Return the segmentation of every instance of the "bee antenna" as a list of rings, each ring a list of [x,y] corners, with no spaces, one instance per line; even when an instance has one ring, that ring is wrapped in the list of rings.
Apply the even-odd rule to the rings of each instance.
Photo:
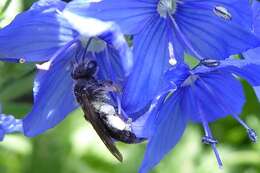
[[[87,51],[92,40],[92,38],[89,38],[89,39],[85,47],[84,52],[82,58],[82,62],[84,62],[85,57],[87,53]]]
[[[76,51],[75,54],[75,60],[76,64],[79,64],[80,50],[80,46],[78,46]]]

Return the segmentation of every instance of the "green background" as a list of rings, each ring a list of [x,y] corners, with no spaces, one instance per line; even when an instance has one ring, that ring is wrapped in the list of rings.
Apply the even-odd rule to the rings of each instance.
[[[145,148],[145,144],[132,145],[118,144],[120,150],[124,156],[124,161],[122,164],[117,162],[111,155],[100,140],[94,131],[84,119],[81,111],[77,110],[56,127],[43,134],[31,139],[18,134],[6,136],[4,142],[0,143],[0,173],[136,173],[142,160]],[[210,147],[202,144],[201,139],[203,132],[200,125],[190,124],[180,142],[174,149],[152,172],[157,173],[260,173],[260,143],[253,144],[248,140],[245,129],[239,125],[236,121],[229,117],[210,124],[215,137],[219,140],[218,148],[225,166],[221,171],[217,165],[214,155]],[[30,111],[32,104],[32,83],[35,72],[31,72],[33,69],[33,64],[10,64],[0,62],[0,100],[3,105],[3,110],[6,114],[10,113],[20,118]],[[260,134],[260,106],[253,91],[247,83],[243,81],[247,99],[243,112],[241,116],[253,128]],[[32,1],[28,0],[12,0],[7,9],[4,7],[7,0],[0,0],[0,27],[7,25],[13,18],[18,13],[25,10],[31,5]]]

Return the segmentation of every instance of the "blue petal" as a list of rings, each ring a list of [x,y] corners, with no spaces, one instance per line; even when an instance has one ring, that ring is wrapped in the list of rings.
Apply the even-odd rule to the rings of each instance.
[[[189,0],[185,0],[184,3],[179,3],[176,14],[174,16],[175,20],[183,34],[187,39],[196,51],[199,53],[201,57],[206,58],[223,59],[227,58],[231,55],[243,52],[251,48],[258,47],[260,42],[252,32],[252,12],[251,7],[248,2],[248,0],[211,0],[205,1]],[[218,16],[214,12],[214,8],[217,6],[221,6],[227,9],[232,16],[232,20],[226,20]],[[195,52],[191,52],[189,48],[186,48],[193,54]]]
[[[72,111],[78,106],[75,100],[73,92],[73,82],[70,75],[70,71],[71,63],[70,59],[75,55],[75,52],[72,45],[72,47],[63,52],[58,56],[57,56],[51,64],[49,71],[40,70],[35,80],[34,90],[35,92],[35,100],[34,105],[31,112],[23,119],[24,127],[24,131],[25,135],[31,137],[39,134],[55,126],[61,121]]]
[[[161,159],[175,146],[182,136],[187,124],[187,119],[186,115],[182,113],[182,109],[180,101],[181,97],[181,93],[177,92],[175,96],[170,97],[164,104],[157,116],[157,119],[153,122],[149,122],[156,124],[156,128],[152,136],[149,140],[147,147],[142,165],[138,173],[146,173],[150,171],[154,166],[158,164]]]
[[[230,66],[225,68],[225,69],[223,70],[228,71],[237,75],[248,81],[252,86],[260,86],[260,64],[255,64],[252,62],[251,64],[246,62],[241,66]]]
[[[164,80],[168,81],[169,82],[173,85],[180,86],[183,82],[190,74],[190,70],[187,64],[181,63],[171,68],[166,72],[165,72],[164,76]]]
[[[124,79],[125,80],[126,74],[123,67],[122,66],[120,57],[117,51],[111,47],[107,47],[104,51],[97,53],[95,53],[96,60],[100,68],[99,69],[99,75],[100,79],[118,81],[121,85]]]
[[[22,121],[19,119],[15,119],[15,117],[11,115],[8,115],[0,114],[0,141],[3,141],[5,135],[8,134],[18,132],[23,133],[23,128]]]
[[[252,5],[253,13],[254,17],[253,15],[253,24],[254,32],[259,38],[260,36],[260,2],[259,2],[256,0],[254,0]],[[243,53],[244,58],[249,59],[259,59],[260,53],[260,48],[258,47],[259,48],[252,49],[248,51]]]
[[[259,101],[260,101],[260,86],[256,86],[258,87],[254,87],[254,90]]]
[[[220,60],[220,65],[217,67],[210,67],[210,68],[203,66],[201,66],[195,70],[193,70],[197,73],[205,73],[218,70],[230,73],[236,74],[236,75],[241,77],[248,81],[251,85],[255,86],[259,86],[260,84],[260,75],[259,77],[260,69],[260,59],[253,59],[249,58],[241,60],[231,59],[232,58],[221,61]]]
[[[117,67],[114,68],[121,68],[123,73],[122,74],[126,76],[127,76],[131,73],[133,66],[133,57],[132,52],[129,47],[128,44],[125,39],[123,34],[121,32],[117,25],[112,25],[110,28],[100,35],[98,37],[105,41],[108,44],[107,49],[107,53],[110,54],[111,58],[109,58],[109,61],[112,61],[112,66],[113,68],[115,64],[117,60]]]
[[[34,4],[32,8],[25,12],[18,15],[11,24],[0,30],[0,59],[13,62],[14,61],[19,62],[19,59],[23,59],[26,61],[36,61],[36,62],[48,60],[52,54],[54,54],[56,51],[75,38],[77,34],[71,27],[67,22],[61,15],[59,11],[64,7],[64,2],[60,1],[39,1],[38,3]]]
[[[229,73],[218,71],[213,72],[197,74],[200,76],[191,87],[193,95],[196,99],[197,104],[199,104],[203,111],[203,113],[206,117],[207,122],[211,122],[224,117],[231,114],[234,115],[239,115],[243,108],[245,102],[245,98],[243,92],[243,88],[240,82],[237,80]],[[200,114],[196,114],[192,113],[194,114],[190,114],[191,119],[195,122],[201,122]]]
[[[124,0],[123,4],[116,0],[103,0],[98,2],[93,0],[75,0],[69,4],[65,10],[66,10],[84,17],[91,17],[106,21],[114,21],[119,25],[122,30],[124,34],[132,34],[137,33],[142,30],[143,27],[148,23],[150,19],[154,14],[158,15],[156,11],[157,4],[158,2],[154,0],[149,2],[137,0]]]
[[[253,13],[253,18],[254,16],[253,21],[253,25],[254,31],[256,34],[256,35],[260,36],[260,2],[256,0],[254,0],[252,5]]]
[[[47,9],[54,8],[61,10],[62,10],[66,7],[66,3],[62,1],[58,0],[39,0],[39,1],[33,4],[30,9],[33,10],[33,9],[36,10],[42,11]]]
[[[146,106],[156,94],[159,88],[162,81],[162,75],[170,65],[169,63],[169,55],[168,46],[169,40],[168,33],[169,35],[168,24],[164,19],[160,19],[156,17],[151,21],[148,27],[139,34],[134,37],[134,66],[133,71],[130,76],[126,84],[123,96],[123,108],[128,111],[129,114],[136,112],[140,110]]]
[[[260,59],[260,47],[253,49],[251,49],[243,53],[243,57],[247,59],[250,59],[255,60]]]
[[[153,135],[155,128],[157,124],[155,123],[157,118],[158,112],[160,112],[161,108],[164,103],[164,102],[167,97],[167,96],[171,95],[176,91],[177,87],[175,86],[169,85],[168,88],[166,88],[159,92],[159,94],[155,97],[151,103],[149,110],[146,112],[132,123],[132,130],[135,134],[137,136],[141,138],[149,138]]]

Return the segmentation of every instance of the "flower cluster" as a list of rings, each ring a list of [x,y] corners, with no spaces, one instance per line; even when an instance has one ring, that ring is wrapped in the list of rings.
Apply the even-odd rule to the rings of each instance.
[[[42,133],[58,124],[72,111],[79,107],[73,89],[75,83],[71,74],[76,67],[91,60],[97,62],[98,70],[95,79],[114,82],[120,88],[120,92],[113,92],[106,96],[110,98],[111,103],[116,109],[121,119],[129,125],[128,129],[140,139],[147,139],[148,143],[140,173],[148,172],[177,144],[190,121],[201,124],[205,133],[202,142],[211,146],[216,156],[218,164],[222,168],[222,162],[216,147],[218,141],[214,138],[208,124],[231,114],[246,130],[250,141],[257,142],[257,133],[238,117],[242,110],[245,100],[243,89],[239,80],[244,79],[253,87],[260,99],[260,60],[258,59],[260,43],[260,2],[244,0],[126,0],[122,1],[114,0],[74,0],[70,1],[50,0],[39,0],[29,10],[20,14],[7,26],[0,30],[0,60],[19,63],[36,62],[38,73],[35,78],[33,91],[34,97],[34,104],[32,109],[22,120],[15,123],[21,124],[23,134],[31,137]],[[197,61],[197,66],[189,66],[185,60],[187,53]],[[128,44],[124,36],[131,36],[132,45]],[[9,133],[6,127],[1,133]],[[109,107],[114,115],[115,109]]]

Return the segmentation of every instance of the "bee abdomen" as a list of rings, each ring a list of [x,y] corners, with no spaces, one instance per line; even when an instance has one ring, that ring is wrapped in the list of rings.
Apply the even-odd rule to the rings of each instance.
[[[113,138],[119,141],[130,144],[139,143],[145,140],[144,138],[140,138],[136,137],[136,135],[130,131],[126,130],[123,130],[111,129],[111,132],[110,133],[112,138]]]
[[[111,137],[116,140],[119,141],[130,144],[135,143],[139,143],[143,141],[145,139],[141,138],[137,138],[135,134],[131,132],[130,124],[129,123],[124,121],[117,113],[115,108],[111,105],[110,104],[105,102],[93,101],[92,104],[98,116],[100,116],[101,121],[104,123]]]

